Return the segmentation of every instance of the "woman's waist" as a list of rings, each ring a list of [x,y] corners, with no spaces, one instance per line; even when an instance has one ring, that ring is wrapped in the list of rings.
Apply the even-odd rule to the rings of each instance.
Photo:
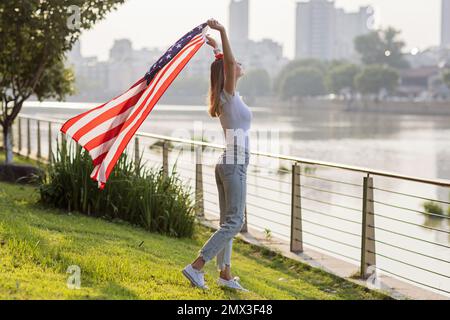
[[[250,155],[250,151],[248,148],[244,148],[235,146],[232,148],[225,148],[219,158],[219,163],[236,164],[247,164],[249,163]]]

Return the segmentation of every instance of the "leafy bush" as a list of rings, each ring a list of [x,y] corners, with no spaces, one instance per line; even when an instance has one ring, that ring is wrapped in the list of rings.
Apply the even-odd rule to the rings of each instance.
[[[430,201],[427,201],[423,203],[423,206],[426,212],[432,214],[442,215],[444,212],[441,206],[434,202]]]
[[[190,188],[185,189],[174,168],[172,175],[165,175],[162,168],[145,168],[140,159],[136,165],[128,159],[125,152],[120,158],[112,172],[104,189],[100,191],[97,187],[97,182],[90,178],[90,174],[94,168],[89,154],[78,145],[68,144],[64,138],[61,144],[57,149],[56,160],[53,154],[48,174],[43,180],[40,186],[40,195],[42,203],[69,210],[77,211],[91,216],[125,220],[133,224],[141,226],[150,231],[177,237],[192,237],[194,230],[194,223],[195,217]]]
[[[287,73],[281,85],[281,96],[283,100],[289,99],[294,97],[301,98],[299,97],[318,96],[326,93],[324,82],[324,77],[322,73],[317,69],[312,67],[300,67]]]

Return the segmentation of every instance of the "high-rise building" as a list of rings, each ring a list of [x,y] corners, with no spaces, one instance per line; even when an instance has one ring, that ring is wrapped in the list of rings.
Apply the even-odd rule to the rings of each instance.
[[[441,23],[441,45],[442,47],[446,47],[450,46],[450,0],[442,0],[442,4]]]
[[[230,40],[232,44],[246,43],[249,38],[249,0],[243,0],[237,1],[235,0],[231,0],[229,7],[229,32]]]
[[[359,11],[350,13],[335,7],[333,2],[326,0],[311,0],[308,2],[301,2],[297,3],[296,19],[296,49],[295,54],[296,58],[314,58],[326,60],[337,59],[355,59],[354,38],[370,31],[370,22],[373,15],[373,9],[370,7],[361,7]]]
[[[267,71],[270,76],[275,76],[279,71],[287,62],[287,58],[283,57],[283,50],[282,45],[270,39],[263,39],[259,41],[249,40],[249,0],[230,0],[229,11],[229,35],[231,44],[235,58],[244,65],[244,70],[257,69],[263,69]]]
[[[312,0],[309,2],[301,2],[297,3],[296,16],[296,58],[309,58],[311,57],[328,60],[333,58],[334,27],[335,23],[334,4],[326,0]]]
[[[336,17],[335,20],[335,34],[333,48],[333,59],[356,59],[356,53],[354,47],[354,40],[357,36],[368,33],[370,30],[370,25],[373,12],[372,7],[361,7],[359,11],[350,13],[346,12],[342,9],[336,9],[335,12]]]

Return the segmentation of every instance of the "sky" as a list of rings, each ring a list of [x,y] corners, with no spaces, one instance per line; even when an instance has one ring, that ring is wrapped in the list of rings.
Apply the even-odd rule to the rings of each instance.
[[[228,8],[230,0],[128,0],[116,10],[112,12],[102,21],[98,23],[90,30],[84,32],[81,37],[81,46],[82,54],[86,56],[98,56],[100,60],[107,60],[110,49],[115,39],[127,38],[132,41],[134,49],[157,47],[165,49],[184,34],[195,26],[213,17],[228,28]],[[418,48],[422,49],[439,44],[440,38],[441,0],[335,0],[335,6],[350,11],[356,11],[360,6],[371,5],[375,10],[375,27],[392,26],[402,31],[401,36],[406,43],[406,49]],[[293,59],[295,44],[295,9],[297,0],[250,0],[249,27],[249,37],[254,40],[270,38],[282,44],[285,56]],[[212,36],[220,37],[213,30]]]

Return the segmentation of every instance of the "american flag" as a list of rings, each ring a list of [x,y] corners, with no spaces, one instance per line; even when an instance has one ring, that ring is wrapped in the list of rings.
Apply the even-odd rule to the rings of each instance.
[[[73,117],[63,124],[60,131],[79,144],[88,151],[92,159],[94,167],[90,177],[98,183],[98,188],[103,189],[107,180],[120,156],[137,130],[152,110],[155,105],[166,90],[188,62],[202,46],[206,41],[205,33],[207,29],[207,24],[203,23],[187,33],[168,49],[151,67],[148,72],[124,93],[105,103]]]

